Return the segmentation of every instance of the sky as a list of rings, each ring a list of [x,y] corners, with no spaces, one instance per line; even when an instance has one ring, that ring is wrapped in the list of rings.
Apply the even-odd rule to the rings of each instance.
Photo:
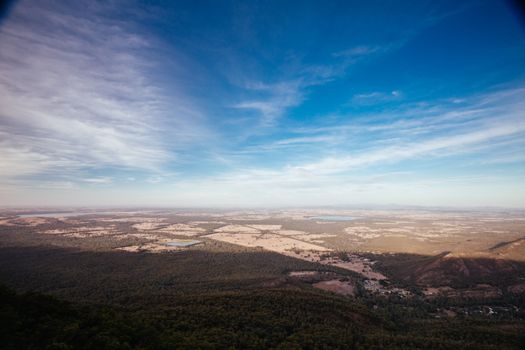
[[[0,206],[294,207],[400,205],[470,207],[525,207],[525,23],[518,10],[506,1],[165,1],[42,1],[15,1],[0,19]]]

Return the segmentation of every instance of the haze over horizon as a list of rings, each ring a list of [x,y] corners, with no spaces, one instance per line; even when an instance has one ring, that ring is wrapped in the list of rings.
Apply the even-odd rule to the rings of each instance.
[[[423,1],[415,3],[357,2],[218,2],[178,1],[174,3],[15,1],[0,24],[0,206],[118,206],[255,207],[385,205],[525,207],[525,27],[513,6],[505,1]]]

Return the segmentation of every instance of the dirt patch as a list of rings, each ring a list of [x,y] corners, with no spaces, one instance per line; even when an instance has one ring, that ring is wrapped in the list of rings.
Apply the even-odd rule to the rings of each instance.
[[[165,233],[182,236],[195,236],[203,233],[207,231],[206,230],[202,228],[191,225],[186,224],[182,224],[178,223],[180,224],[173,224],[163,228],[162,228],[156,231],[160,232]]]
[[[307,235],[308,233],[304,231],[294,230],[275,230],[274,233],[281,235],[288,236]]]
[[[42,231],[39,233],[50,235],[58,235],[66,237],[77,238],[100,237],[120,234],[121,232],[117,231],[114,226],[106,227],[91,227],[87,226],[85,227],[76,227],[65,229],[55,229]]]
[[[280,230],[282,226],[283,225],[247,225],[258,230],[272,230],[270,231]]]
[[[139,223],[132,225],[132,227],[138,230],[154,230],[162,226],[162,224],[158,222],[141,222],[143,223]]]
[[[97,219],[97,221],[108,222],[135,222],[139,223],[144,222],[150,222],[152,223],[165,221],[165,218],[151,217],[140,217],[136,216],[138,217],[131,217],[113,218],[109,218]]]
[[[219,232],[214,234],[206,235],[205,237],[216,240],[248,247],[259,247],[266,250],[274,251],[280,253],[285,253],[293,250],[306,251],[330,251],[330,249],[320,246],[275,234],[265,234],[244,232],[242,233]]]
[[[26,226],[33,227],[51,222],[56,221],[58,220],[55,218],[33,217],[24,217],[26,218],[22,218],[6,219],[0,220],[0,225],[11,226]]]
[[[214,230],[214,232],[221,233],[221,232],[236,233],[256,234],[262,232],[258,229],[247,226],[241,225],[227,225],[222,227],[221,227]]]
[[[343,295],[347,295],[354,296],[355,294],[355,287],[353,283],[349,281],[341,281],[337,279],[332,280],[323,281],[313,284],[313,287],[327,291]]]
[[[316,271],[291,271],[288,275],[291,277],[309,277],[317,275],[319,273]]]

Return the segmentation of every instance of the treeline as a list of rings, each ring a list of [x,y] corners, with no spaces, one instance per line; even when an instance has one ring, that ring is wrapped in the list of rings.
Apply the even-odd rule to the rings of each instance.
[[[32,349],[251,349],[453,349],[521,349],[524,344],[522,338],[524,325],[520,323],[504,324],[483,320],[428,320],[413,322],[403,329],[390,325],[372,311],[350,301],[350,299],[301,290],[271,290],[194,295],[187,295],[176,303],[152,310],[142,309],[132,310],[89,305],[73,304],[39,294],[17,294],[4,287],[0,287],[0,336],[2,348],[7,350]]]
[[[324,266],[274,253],[264,252],[213,252],[202,250],[191,250],[168,254],[141,254],[122,252],[94,252],[44,246],[40,247],[0,247],[0,277],[9,285],[20,290],[33,290],[57,295],[72,300],[86,300],[103,303],[129,304],[131,299],[146,296],[150,300],[157,298],[162,299],[181,294],[248,289],[258,289],[273,283],[278,283],[289,271],[300,270],[313,270],[336,271],[340,274],[353,275],[352,271],[346,271],[330,266]]]

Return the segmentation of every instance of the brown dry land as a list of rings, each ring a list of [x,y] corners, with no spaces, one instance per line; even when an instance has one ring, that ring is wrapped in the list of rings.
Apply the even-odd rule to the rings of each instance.
[[[336,280],[331,280],[318,282],[313,284],[314,287],[317,288],[335,293],[343,295],[351,295],[351,296],[355,295],[355,286],[350,282],[342,281],[335,279]]]
[[[40,243],[46,241],[54,245],[92,250],[117,250],[130,252],[171,253],[188,249],[242,251],[269,251],[299,259],[356,272],[369,280],[387,280],[384,270],[376,268],[376,259],[365,254],[370,253],[380,256],[403,253],[433,256],[443,254],[439,261],[414,269],[417,278],[405,273],[411,281],[431,286],[433,280],[447,281],[441,276],[444,269],[454,270],[459,274],[466,273],[459,262],[463,259],[488,259],[492,261],[525,261],[525,211],[466,211],[394,210],[311,210],[214,212],[202,211],[167,211],[143,211],[104,213],[89,212],[84,215],[54,217],[48,213],[43,216],[20,217],[18,212],[0,212],[0,232],[16,230],[23,234],[40,235]],[[316,287],[328,290],[339,290],[341,294],[351,294],[349,287],[334,280],[320,282]],[[170,246],[170,242],[189,237],[203,241],[202,245],[187,248]],[[334,219],[320,220],[318,216],[348,216],[354,219],[345,221],[338,221]],[[485,269],[513,269],[507,264],[497,263],[490,265],[483,265]],[[437,294],[445,294],[446,288],[425,292],[430,296]],[[369,289],[380,289],[374,282],[370,282]],[[477,288],[479,293],[491,294],[489,290]],[[0,239],[0,245],[13,244]],[[519,292],[521,281],[513,288]]]

